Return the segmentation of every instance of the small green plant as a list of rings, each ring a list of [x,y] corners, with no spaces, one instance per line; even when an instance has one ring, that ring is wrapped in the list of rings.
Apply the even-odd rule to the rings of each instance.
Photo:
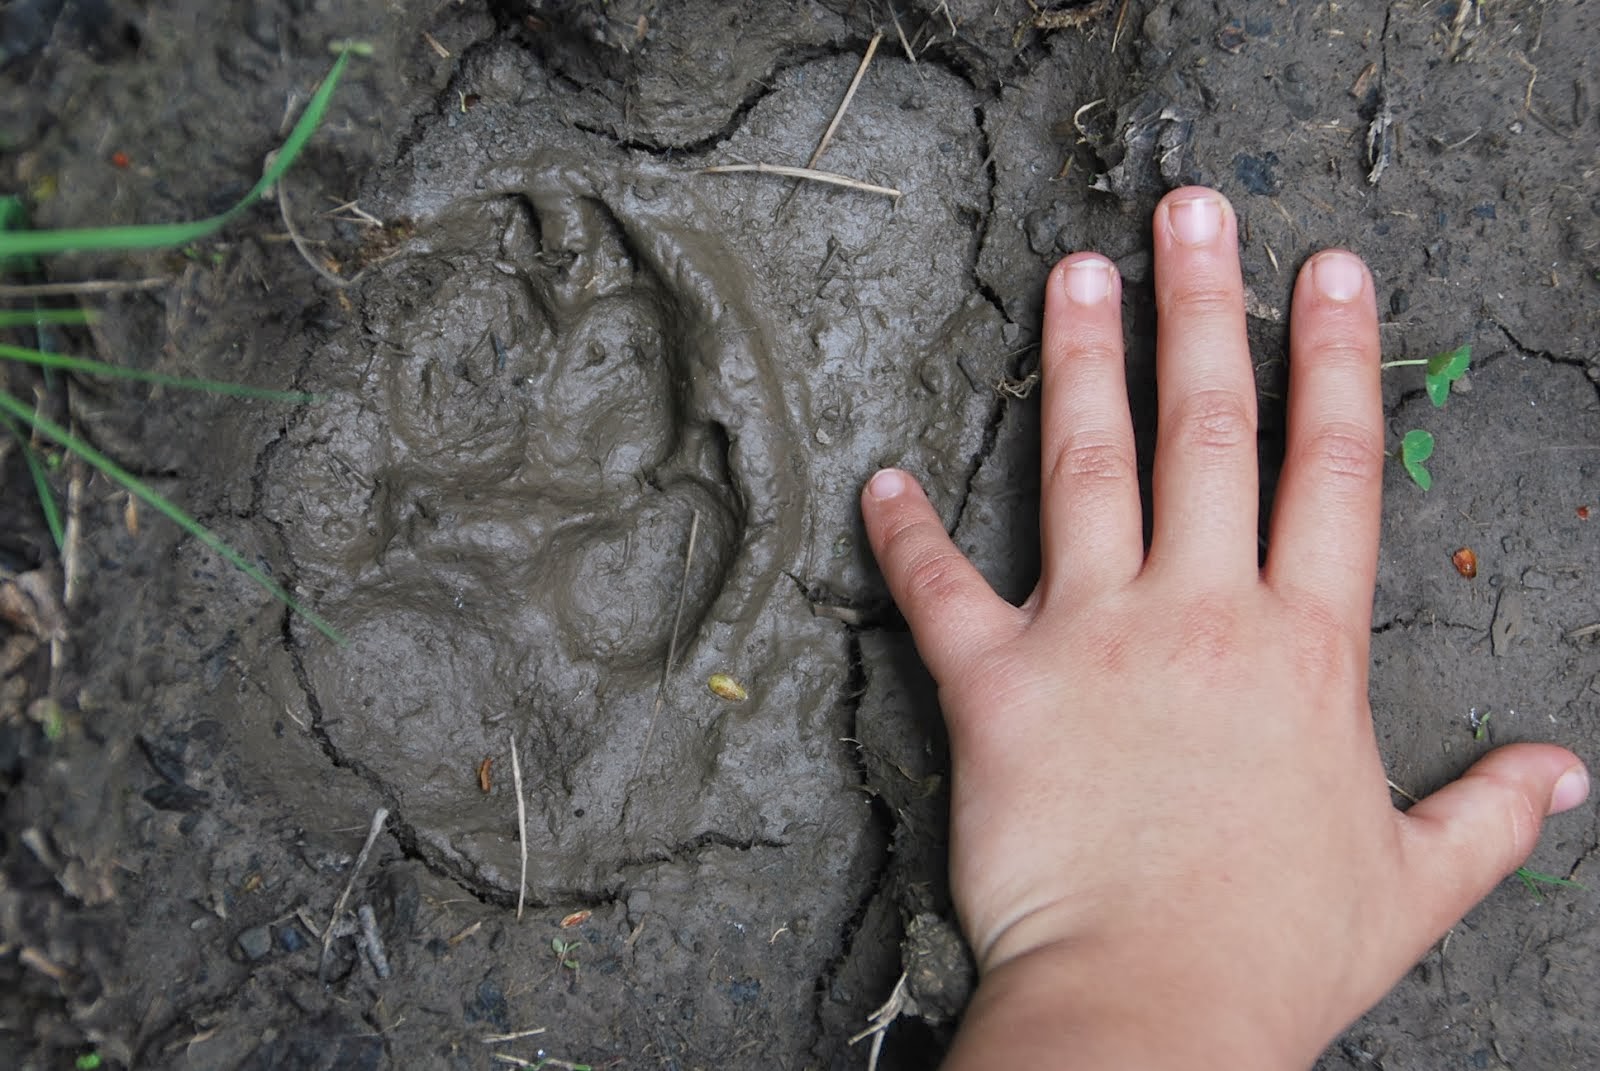
[[[575,973],[579,971],[580,965],[577,955],[577,951],[582,942],[576,939],[568,940],[558,936],[551,939],[551,946],[556,956],[559,965]]]
[[[1453,350],[1440,353],[1428,358],[1394,360],[1381,363],[1380,369],[1413,366],[1425,367],[1425,389],[1435,408],[1442,407],[1448,398],[1453,384],[1464,376],[1470,366],[1471,344],[1465,344]],[[1435,440],[1431,434],[1421,429],[1414,429],[1407,432],[1396,455],[1411,478],[1424,492],[1431,488],[1431,474],[1422,463],[1434,452]]]
[[[193,257],[196,242],[214,234],[265,194],[289,169],[321,123],[351,53],[370,54],[370,46],[345,41],[337,48],[338,58],[279,150],[272,156],[259,181],[238,202],[219,215],[191,223],[139,225],[38,231],[21,229],[25,215],[20,197],[0,197],[0,268],[31,269],[39,256],[76,251],[176,248]],[[52,421],[6,390],[0,390],[0,426],[18,440],[48,527],[59,550],[64,540],[64,529],[47,473],[52,462],[43,458],[25,428],[85,461],[234,565],[272,595],[334,641],[343,643],[342,637],[325,620],[296,601],[268,575],[182,509],[109,459],[72,431]],[[48,370],[135,380],[177,388],[299,404],[316,401],[315,396],[150,372],[49,352],[47,347],[32,348],[0,344],[0,360],[31,364]],[[0,329],[79,325],[91,322],[88,312],[68,309],[0,310]]]
[[[1542,888],[1546,886],[1585,889],[1583,885],[1570,879],[1534,870],[1524,866],[1517,868],[1514,874],[1528,889],[1535,897],[1542,900],[1544,898]]]
[[[93,1051],[78,1056],[74,1062],[75,1071],[96,1071],[103,1066],[103,1059],[97,1051]]]
[[[1383,369],[1411,366],[1425,366],[1425,388],[1435,408],[1444,406],[1453,384],[1465,374],[1470,366],[1471,344],[1465,344],[1454,350],[1441,353],[1425,359],[1404,359],[1385,362],[1379,367]]]
[[[1417,485],[1424,491],[1431,489],[1431,474],[1423,463],[1433,454],[1435,447],[1434,437],[1429,432],[1419,429],[1413,429],[1404,435],[1397,455],[1406,471]]]

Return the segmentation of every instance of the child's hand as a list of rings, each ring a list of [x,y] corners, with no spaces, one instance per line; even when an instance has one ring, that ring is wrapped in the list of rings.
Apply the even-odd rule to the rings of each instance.
[[[939,686],[953,751],[952,882],[956,905],[981,967],[981,984],[952,1056],[952,1066],[1285,1068],[1308,1065],[1330,1037],[1375,1001],[1455,921],[1532,850],[1544,817],[1582,802],[1588,781],[1575,755],[1555,745],[1501,747],[1405,815],[1393,809],[1369,719],[1367,673],[1384,451],[1374,284],[1353,254],[1323,251],[1302,269],[1293,300],[1288,445],[1265,568],[1258,567],[1256,389],[1247,345],[1234,213],[1218,193],[1191,187],[1166,196],[1154,218],[1160,400],[1152,546],[1145,552],[1122,352],[1119,281],[1107,260],[1083,253],[1066,259],[1048,278],[1043,343],[1042,579],[1021,609],[1000,600],[952,544],[920,489],[901,472],[879,472],[862,495],[866,525],[886,579]]]

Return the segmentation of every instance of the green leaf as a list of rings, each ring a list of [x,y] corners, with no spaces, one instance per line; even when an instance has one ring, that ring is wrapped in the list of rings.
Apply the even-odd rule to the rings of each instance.
[[[1403,438],[1401,447],[1403,460],[1424,461],[1431,457],[1435,447],[1435,441],[1431,433],[1421,429],[1414,429],[1407,432]]]
[[[1468,344],[1428,359],[1425,376],[1425,387],[1434,407],[1442,407],[1448,398],[1452,384],[1464,375],[1470,364],[1471,348]]]
[[[86,358],[68,356],[31,349],[0,344],[0,358],[79,373],[126,379],[209,393],[298,404],[314,403],[320,400],[318,396],[303,392],[286,392],[226,382],[175,376],[114,365]]]
[[[41,231],[0,231],[0,264],[11,258],[85,250],[141,249],[177,246],[210,236],[251,205],[288,170],[319,126],[328,108],[333,93],[348,62],[351,51],[346,48],[340,55],[287,138],[259,180],[240,201],[219,215],[190,223],[137,225]]]
[[[343,637],[325,620],[301,604],[261,569],[247,560],[222,539],[169,500],[118,465],[87,442],[49,419],[35,413],[8,392],[0,391],[0,410],[28,425],[93,466],[239,569],[275,598],[331,639],[343,645]]]
[[[1416,484],[1424,491],[1431,489],[1431,474],[1422,463],[1432,455],[1435,445],[1434,437],[1428,432],[1420,429],[1413,429],[1405,434],[1402,440],[1400,451],[1400,459],[1404,468]]]
[[[74,1065],[76,1071],[97,1071],[102,1065],[102,1058],[98,1052],[91,1052],[77,1056]]]
[[[1450,381],[1458,379],[1466,372],[1470,364],[1471,350],[1470,344],[1465,344],[1452,351],[1448,351],[1429,358],[1427,364],[1427,376],[1441,376]]]

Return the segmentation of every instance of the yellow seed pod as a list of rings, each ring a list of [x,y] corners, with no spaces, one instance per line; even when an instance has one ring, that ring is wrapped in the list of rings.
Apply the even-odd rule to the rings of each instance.
[[[710,690],[719,697],[730,702],[743,702],[748,696],[747,691],[738,681],[728,674],[716,673],[709,677],[707,683]]]

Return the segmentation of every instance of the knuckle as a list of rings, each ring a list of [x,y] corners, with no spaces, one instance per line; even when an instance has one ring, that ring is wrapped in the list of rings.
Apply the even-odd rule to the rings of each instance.
[[[1080,436],[1069,438],[1059,446],[1047,470],[1047,482],[1053,486],[1064,484],[1075,487],[1102,485],[1121,485],[1137,479],[1136,467],[1130,448],[1106,439]]]
[[[960,585],[964,560],[945,538],[941,529],[935,536],[931,522],[918,519],[898,527],[890,532],[885,543],[885,557],[893,564],[906,599],[917,601],[945,601],[952,597]]]
[[[1310,467],[1315,474],[1343,483],[1355,485],[1369,485],[1380,478],[1384,460],[1381,444],[1375,434],[1368,428],[1348,422],[1324,424],[1312,430],[1307,436],[1300,450],[1299,462]]]
[[[1361,636],[1347,621],[1347,615],[1325,597],[1296,587],[1279,585],[1279,597],[1287,608],[1289,626],[1287,633],[1295,668],[1301,680],[1319,686],[1349,680],[1352,673],[1358,672],[1364,660]]]
[[[1243,317],[1244,304],[1242,294],[1232,289],[1195,285],[1180,285],[1170,289],[1158,306],[1158,315],[1181,317],[1189,323],[1226,320]]]
[[[1506,781],[1497,779],[1497,784],[1504,796],[1504,808],[1508,833],[1506,869],[1512,869],[1530,854],[1538,839],[1544,813],[1519,785]]]
[[[1174,635],[1180,638],[1181,644],[1175,661],[1205,674],[1208,680],[1219,674],[1225,678],[1233,674],[1238,659],[1244,653],[1245,639],[1241,628],[1240,611],[1235,599],[1222,593],[1205,593],[1189,597],[1174,608]]]
[[[1255,435],[1254,410],[1238,392],[1219,388],[1212,388],[1196,392],[1181,401],[1174,415],[1175,430],[1182,443],[1189,448],[1207,451],[1232,451],[1253,442]]]

